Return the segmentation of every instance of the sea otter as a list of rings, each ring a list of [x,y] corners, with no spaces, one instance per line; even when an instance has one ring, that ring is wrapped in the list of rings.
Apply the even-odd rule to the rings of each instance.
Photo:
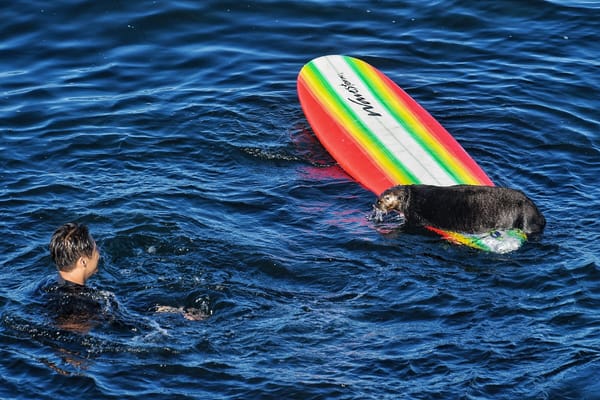
[[[446,187],[427,185],[401,185],[390,188],[381,194],[374,205],[375,212],[380,216],[392,210],[396,210],[404,216],[406,226],[410,228],[432,226],[441,229],[467,233],[482,233],[494,230],[519,229],[529,236],[539,234],[543,231],[546,222],[544,217],[533,202],[521,191],[502,187],[467,185],[459,185]]]

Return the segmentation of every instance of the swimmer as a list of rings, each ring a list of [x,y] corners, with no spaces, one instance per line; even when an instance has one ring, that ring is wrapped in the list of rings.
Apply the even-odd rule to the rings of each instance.
[[[114,295],[86,286],[87,280],[97,272],[100,258],[100,253],[95,241],[86,225],[74,223],[68,223],[58,228],[51,237],[49,248],[52,259],[57,267],[58,279],[53,283],[44,287],[46,307],[50,310],[58,326],[64,329],[81,333],[86,333],[93,327],[103,320],[112,320],[114,312],[118,306]]]

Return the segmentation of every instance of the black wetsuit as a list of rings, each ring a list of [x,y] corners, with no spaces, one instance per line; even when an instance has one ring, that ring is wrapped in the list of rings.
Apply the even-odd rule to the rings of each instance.
[[[115,322],[115,318],[118,313],[118,304],[113,294],[109,292],[59,279],[46,280],[39,288],[41,298],[39,299],[48,312],[49,316],[54,320],[58,327],[79,331],[86,331],[100,324],[107,323],[111,324]]]

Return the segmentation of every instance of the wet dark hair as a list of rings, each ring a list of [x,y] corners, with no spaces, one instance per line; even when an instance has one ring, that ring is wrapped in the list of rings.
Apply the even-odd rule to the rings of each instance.
[[[56,265],[58,270],[67,272],[73,269],[78,259],[83,256],[92,257],[96,245],[86,225],[74,223],[67,223],[56,230],[52,236],[49,246],[51,256]]]

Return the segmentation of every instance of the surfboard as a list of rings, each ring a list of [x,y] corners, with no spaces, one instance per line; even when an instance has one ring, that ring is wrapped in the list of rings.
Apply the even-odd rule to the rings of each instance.
[[[376,195],[395,185],[426,184],[445,186],[460,184],[487,185],[494,186],[493,182],[476,162],[440,123],[411,97],[382,72],[360,59],[341,55],[329,55],[314,59],[302,67],[297,80],[297,90],[301,106],[307,119],[317,138],[343,169],[351,177]],[[467,234],[427,227],[451,242],[489,251],[502,252],[511,251],[521,246],[526,236],[518,230],[489,232],[482,235]]]

